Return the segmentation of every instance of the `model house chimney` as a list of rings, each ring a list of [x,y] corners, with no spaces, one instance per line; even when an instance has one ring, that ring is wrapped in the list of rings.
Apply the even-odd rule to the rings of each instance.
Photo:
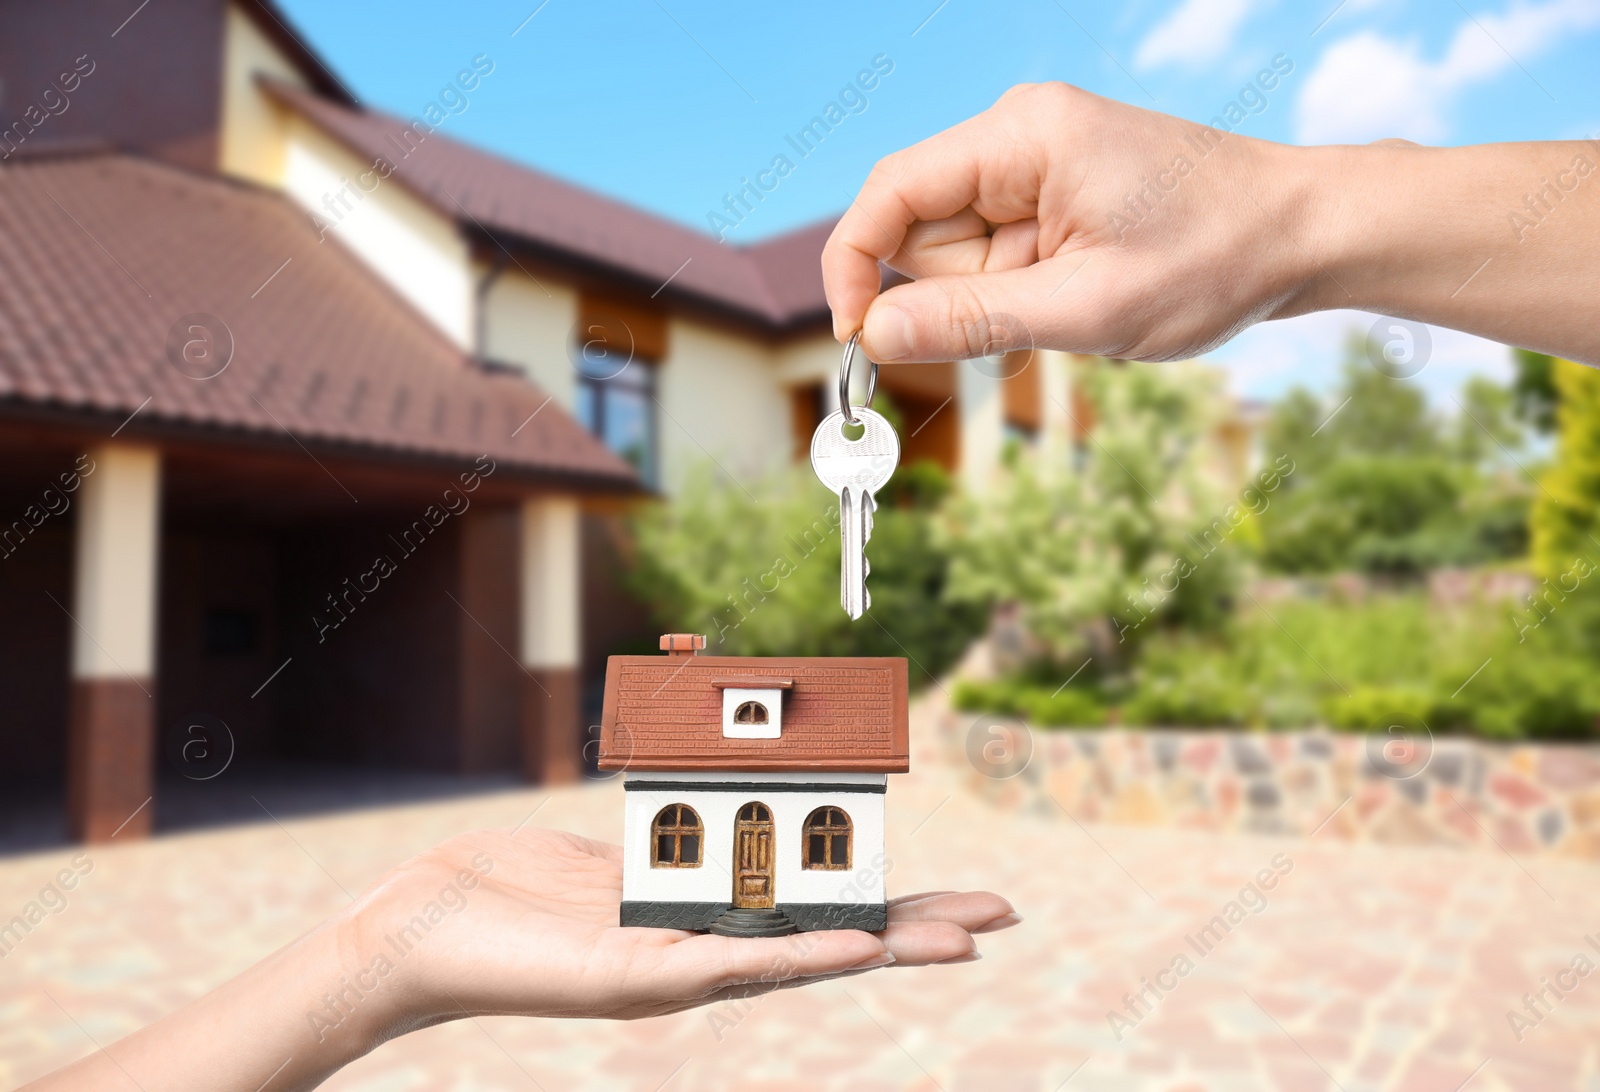
[[[660,639],[660,648],[672,657],[682,657],[693,656],[706,647],[706,636],[698,634],[665,634]]]

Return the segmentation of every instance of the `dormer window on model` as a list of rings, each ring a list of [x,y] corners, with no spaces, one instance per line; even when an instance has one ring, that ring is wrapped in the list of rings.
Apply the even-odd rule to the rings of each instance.
[[[782,701],[784,692],[794,686],[791,678],[755,676],[730,677],[713,678],[712,684],[722,690],[722,734],[725,739],[780,739],[782,735]]]

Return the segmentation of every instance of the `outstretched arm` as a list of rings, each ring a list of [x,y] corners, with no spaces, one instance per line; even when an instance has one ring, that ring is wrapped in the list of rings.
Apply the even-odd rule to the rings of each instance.
[[[1600,327],[1590,317],[1600,270],[1600,140],[1428,148],[1394,140],[1366,146],[1291,147],[1231,134],[1106,99],[1060,83],[1014,87],[986,112],[879,162],[831,236],[823,256],[823,274],[839,340],[864,327],[862,349],[875,360],[948,360],[1026,345],[1150,360],[1185,358],[1215,347],[1256,321],[1348,306],[1433,323],[1600,365]],[[879,295],[878,261],[915,280]]]
[[[556,831],[529,829],[516,834],[490,830],[454,838],[393,871],[343,912],[201,999],[110,1047],[27,1087],[35,1092],[161,1089],[165,1092],[311,1089],[336,1070],[391,1038],[422,1027],[469,1016],[500,1014],[627,1019],[664,1014],[766,989],[785,988],[889,965],[913,965],[974,959],[972,934],[1007,927],[1018,920],[1007,901],[989,893],[931,893],[895,901],[882,935],[855,931],[815,932],[780,938],[744,939],[616,926],[621,890],[621,848]]]

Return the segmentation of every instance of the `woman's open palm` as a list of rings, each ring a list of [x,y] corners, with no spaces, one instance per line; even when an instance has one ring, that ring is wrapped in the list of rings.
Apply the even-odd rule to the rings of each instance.
[[[482,831],[454,837],[396,869],[358,902],[350,933],[358,965],[366,952],[392,961],[398,985],[411,995],[410,1016],[427,1023],[480,1014],[626,1018],[660,1015],[760,990],[792,986],[885,965],[919,965],[975,958],[974,933],[1007,927],[1018,920],[1009,903],[995,894],[939,892],[908,896],[890,903],[888,928],[877,934],[853,930],[820,931],[773,938],[732,938],[674,930],[617,926],[622,890],[622,847],[559,831],[529,828],[518,832]]]

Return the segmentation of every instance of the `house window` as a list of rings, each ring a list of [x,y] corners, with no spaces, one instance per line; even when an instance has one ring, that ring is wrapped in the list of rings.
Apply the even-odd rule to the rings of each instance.
[[[701,851],[703,828],[698,814],[688,805],[674,804],[663,809],[655,818],[652,831],[653,837],[652,867],[663,868],[700,867]]]
[[[838,807],[823,807],[815,810],[808,817],[804,825],[803,868],[815,870],[847,870],[851,867],[852,841],[852,824],[847,814]]]
[[[766,706],[760,702],[754,701],[745,701],[737,707],[734,717],[734,723],[744,725],[763,725],[768,724],[769,718]]]
[[[656,369],[653,364],[621,354],[598,343],[592,342],[579,347],[574,355],[578,376],[576,415],[579,421],[611,449],[632,465],[646,484],[657,485],[657,460]]]

